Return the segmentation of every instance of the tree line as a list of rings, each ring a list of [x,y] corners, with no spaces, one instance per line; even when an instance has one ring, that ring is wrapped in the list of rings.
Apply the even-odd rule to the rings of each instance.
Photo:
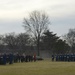
[[[23,53],[23,52],[31,50],[31,51],[36,50],[37,50],[37,44],[35,39],[31,37],[27,34],[25,33],[21,33],[17,35],[14,33],[10,33],[6,35],[0,37],[0,42],[1,40],[0,45],[0,51],[3,52],[3,51],[6,52],[16,52]],[[40,38],[39,46],[39,50],[48,50],[52,52],[50,53],[54,53],[58,54],[63,53],[63,54],[69,51],[69,45],[59,37],[55,34],[54,35],[52,31],[51,33],[48,29],[47,31],[43,33],[43,34]]]
[[[16,34],[14,33],[10,33],[5,35],[1,35],[0,38],[0,51],[6,50],[4,51],[8,52],[6,51],[12,52],[10,51],[14,52],[18,52],[21,53],[22,51],[22,53],[26,51],[29,51],[29,49],[32,53],[33,49],[35,51],[36,49],[37,55],[40,55],[40,50],[49,50],[51,53],[56,54],[62,54],[70,52],[71,47],[74,48],[75,43],[71,43],[73,44],[69,43],[75,40],[75,39],[71,40],[69,39],[72,39],[71,33],[72,35],[73,33],[70,29],[70,32],[64,36],[64,40],[60,39],[61,38],[56,35],[58,34],[53,34],[55,33],[51,32],[49,28],[50,24],[50,20],[49,16],[44,12],[34,11],[33,12],[29,14],[29,16],[24,18],[23,22],[23,26],[25,30],[25,33]]]

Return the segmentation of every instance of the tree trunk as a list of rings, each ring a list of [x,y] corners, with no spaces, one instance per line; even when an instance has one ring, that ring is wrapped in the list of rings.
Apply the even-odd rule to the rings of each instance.
[[[40,51],[39,50],[40,44],[39,46],[40,39],[40,35],[38,35],[37,44],[37,53],[39,57],[40,55]]]

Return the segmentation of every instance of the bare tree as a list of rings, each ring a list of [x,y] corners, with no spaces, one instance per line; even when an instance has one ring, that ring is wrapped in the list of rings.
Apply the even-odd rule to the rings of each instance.
[[[29,42],[29,35],[26,34],[25,33],[15,34],[15,33],[9,33],[9,34],[4,35],[4,37],[2,37],[0,36],[0,38],[3,38],[0,41],[2,41],[2,44],[7,47],[7,49],[11,50],[12,52],[17,52],[18,51],[19,53],[24,52],[26,50],[26,46],[28,46],[29,44],[28,42]],[[1,42],[0,42],[1,43]],[[1,44],[0,44],[1,45]],[[0,47],[1,47],[1,46]]]
[[[75,29],[69,29],[69,32],[65,35],[63,36],[64,38],[71,48],[71,51],[69,52],[74,52],[75,54]]]
[[[15,39],[16,37],[15,33],[11,33],[4,35],[3,41],[7,46],[8,44],[9,49],[13,49],[15,47],[13,46],[17,46],[16,45]]]
[[[37,48],[38,54],[39,56],[39,46],[40,38],[43,32],[48,29],[48,25],[50,25],[50,20],[47,14],[43,12],[37,11],[33,11],[31,14],[30,13],[28,18],[24,18],[24,22],[22,23],[24,23],[24,27],[26,31],[30,33],[35,37],[36,41]]]

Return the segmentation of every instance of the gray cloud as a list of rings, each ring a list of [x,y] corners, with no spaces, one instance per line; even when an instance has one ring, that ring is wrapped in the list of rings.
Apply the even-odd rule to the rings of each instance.
[[[62,0],[0,0],[0,34],[5,33],[12,32],[16,32],[16,33],[20,32],[24,32],[24,30],[22,26],[22,22],[24,17],[30,12],[34,10],[45,10],[49,15],[50,16],[52,25],[50,27],[51,30],[59,35],[61,35],[69,31],[67,30],[70,28],[74,28],[75,26],[75,7],[74,9],[75,5],[75,0],[64,0],[66,1]]]
[[[0,34],[10,33],[13,32],[18,33],[25,32],[23,26],[22,28],[23,24],[21,20],[15,20],[13,21],[4,21],[0,22]]]
[[[51,21],[52,23],[50,27],[51,30],[56,33],[60,36],[64,35],[65,34],[69,32],[67,31],[71,28],[75,28],[75,15],[70,15],[72,16],[68,16],[61,18],[52,18]]]

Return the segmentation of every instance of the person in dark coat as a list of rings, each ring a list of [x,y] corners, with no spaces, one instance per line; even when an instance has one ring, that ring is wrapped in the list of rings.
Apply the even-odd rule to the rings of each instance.
[[[12,64],[13,62],[13,54],[11,52],[9,55],[9,64]]]
[[[52,61],[54,61],[54,55],[52,55]]]
[[[3,63],[5,66],[7,61],[6,60],[6,54],[3,54]]]

